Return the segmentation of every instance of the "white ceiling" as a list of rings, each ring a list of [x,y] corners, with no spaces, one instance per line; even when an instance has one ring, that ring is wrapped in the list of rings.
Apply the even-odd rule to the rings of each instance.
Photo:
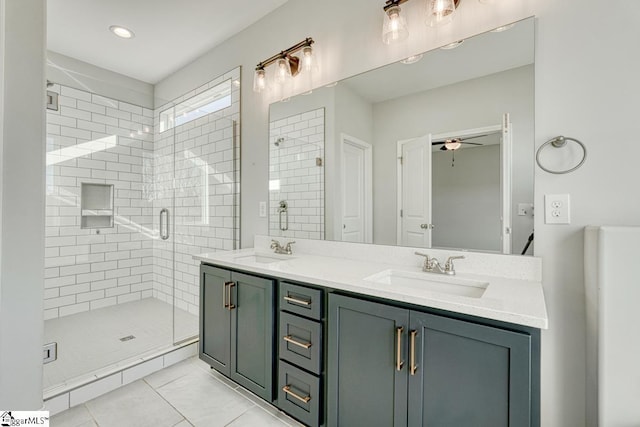
[[[47,0],[48,17],[47,22],[48,49],[73,58],[150,83],[154,84],[200,56],[204,53],[252,24],[286,2],[288,0],[128,0]],[[125,26],[135,32],[135,38],[127,40],[118,38],[108,30],[111,25]]]
[[[452,50],[437,49],[426,53],[420,62],[409,65],[396,63],[346,79],[342,81],[362,97],[372,103],[376,103],[488,75],[534,63],[534,23],[532,18],[518,23],[510,30],[498,33],[489,32],[467,39],[463,44]]]

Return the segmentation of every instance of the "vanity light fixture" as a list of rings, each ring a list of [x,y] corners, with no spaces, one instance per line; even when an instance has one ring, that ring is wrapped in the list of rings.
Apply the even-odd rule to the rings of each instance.
[[[401,14],[400,4],[404,3],[409,0],[387,0],[383,9],[385,13],[383,25],[382,36],[383,43],[388,45],[405,40],[409,34],[405,18]]]
[[[109,27],[109,29],[112,33],[121,38],[128,39],[135,37],[135,35],[133,31],[125,27],[114,25],[113,25]]]
[[[389,45],[403,41],[409,36],[409,32],[405,18],[401,13],[400,5],[409,0],[386,0],[383,8],[384,12],[382,34],[382,42]],[[434,27],[452,22],[454,13],[462,0],[426,0],[426,24],[430,27]]]
[[[308,76],[317,69],[316,60],[312,46],[314,41],[311,37],[306,39],[287,49],[257,64],[255,71],[253,88],[254,92],[260,93],[269,88],[266,71],[269,66],[275,64],[273,75],[273,84],[277,86],[286,86],[291,84],[293,78],[300,74],[304,74]],[[293,55],[300,52],[299,56]]]

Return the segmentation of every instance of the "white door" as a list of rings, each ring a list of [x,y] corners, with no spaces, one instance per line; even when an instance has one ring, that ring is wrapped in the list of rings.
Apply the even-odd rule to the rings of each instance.
[[[372,199],[371,190],[371,145],[343,134],[341,140],[342,169],[341,173],[342,197],[342,241],[365,243],[372,243],[371,204]]]
[[[401,201],[400,206],[400,238],[398,243],[404,246],[417,247],[431,247],[431,231],[433,227],[431,220],[431,135],[410,140],[399,142],[400,166],[399,178],[401,189],[399,193]]]

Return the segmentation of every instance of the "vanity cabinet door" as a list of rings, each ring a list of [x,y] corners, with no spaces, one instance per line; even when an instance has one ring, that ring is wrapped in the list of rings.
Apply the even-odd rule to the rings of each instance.
[[[275,284],[273,280],[232,272],[231,279],[233,285],[231,291],[231,349],[230,378],[267,401],[273,401],[274,345],[274,294]]]
[[[327,394],[328,416],[327,425],[331,427],[373,426],[386,427],[398,427],[407,425],[407,334],[409,318],[408,310],[333,294],[329,294],[328,366],[328,387]],[[404,362],[399,369],[398,362]],[[401,353],[398,361],[398,349]]]
[[[230,351],[231,311],[227,305],[230,289],[231,275],[229,271],[201,264],[200,271],[200,358],[214,368],[227,376],[230,374]]]
[[[408,423],[409,427],[428,426],[442,427],[481,426],[499,427],[503,426],[520,427],[531,426],[531,339],[529,335],[418,312],[412,311],[409,335],[409,402]]]

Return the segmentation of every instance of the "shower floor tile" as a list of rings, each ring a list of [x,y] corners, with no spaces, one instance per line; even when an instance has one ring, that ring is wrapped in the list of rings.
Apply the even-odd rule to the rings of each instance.
[[[115,425],[128,426],[153,427],[163,425],[179,427],[197,426],[210,427],[219,426],[248,427],[265,426],[282,427],[291,426],[298,427],[302,425],[219,374],[197,358],[192,358],[150,375],[140,380],[56,415],[51,418],[50,425],[54,427],[64,427],[87,426],[110,427]]]
[[[121,366],[139,359],[147,354],[170,346],[173,342],[174,307],[155,298],[145,299],[45,321],[45,343],[58,342],[57,360],[44,366],[44,390],[71,383],[105,368]],[[176,337],[196,336],[198,332],[198,317],[177,308],[175,312]],[[123,341],[120,338],[133,336],[136,338]]]

